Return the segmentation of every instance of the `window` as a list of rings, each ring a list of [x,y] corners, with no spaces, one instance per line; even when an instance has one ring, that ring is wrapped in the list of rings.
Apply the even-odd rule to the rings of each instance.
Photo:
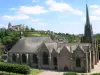
[[[16,62],[16,55],[14,54],[13,53],[12,58],[13,62]]]
[[[57,65],[57,57],[53,57],[53,65]]]
[[[38,64],[38,59],[36,54],[33,54],[33,63]]]
[[[22,54],[22,62],[25,63],[26,63],[27,59],[26,55],[24,54]]]
[[[81,67],[81,61],[78,57],[76,60],[76,67]]]
[[[43,63],[44,65],[48,65],[49,64],[48,53],[44,52],[43,53]]]

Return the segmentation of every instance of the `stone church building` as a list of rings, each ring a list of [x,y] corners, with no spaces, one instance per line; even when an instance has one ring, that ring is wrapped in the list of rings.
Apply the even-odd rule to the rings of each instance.
[[[8,53],[8,62],[11,63],[16,63],[23,64],[21,63],[27,64],[32,67],[35,68],[44,69],[48,69],[55,70],[53,69],[60,70],[72,71],[79,72],[90,72],[98,62],[99,60],[98,43],[94,36],[93,35],[92,25],[90,23],[88,9],[87,4],[86,7],[86,22],[85,26],[84,35],[81,39],[81,42],[79,43],[68,43],[62,40],[63,39],[53,40],[49,37],[40,36],[30,37],[22,37],[13,47]]]

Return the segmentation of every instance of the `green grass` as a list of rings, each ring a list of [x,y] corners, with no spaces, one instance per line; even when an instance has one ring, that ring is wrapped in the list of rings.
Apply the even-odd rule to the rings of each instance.
[[[42,70],[36,69],[32,69],[30,74],[28,75],[36,75],[44,71]],[[0,73],[13,75],[25,75],[23,74],[18,74],[14,73],[4,72],[0,71]]]
[[[43,72],[43,70],[33,69],[35,70],[31,70],[31,74],[28,75],[36,75],[42,72]]]

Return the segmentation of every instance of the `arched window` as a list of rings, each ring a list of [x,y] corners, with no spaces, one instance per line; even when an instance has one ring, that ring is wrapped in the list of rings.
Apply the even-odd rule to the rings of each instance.
[[[57,57],[53,57],[53,65],[57,65]]]
[[[13,62],[16,62],[16,55],[14,54],[13,53],[12,58]]]
[[[44,52],[43,53],[43,63],[44,65],[48,65],[49,64],[49,60],[48,57],[49,57],[48,53]]]
[[[76,61],[76,67],[81,67],[81,62],[80,58],[77,58]]]
[[[27,59],[26,55],[24,54],[22,54],[22,62],[25,63],[26,63]]]
[[[33,54],[33,63],[38,64],[38,59],[36,54]]]

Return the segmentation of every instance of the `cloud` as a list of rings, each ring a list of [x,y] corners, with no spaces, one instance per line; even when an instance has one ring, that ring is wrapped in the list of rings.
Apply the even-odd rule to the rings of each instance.
[[[28,15],[15,15],[11,16],[7,15],[3,15],[5,16],[2,16],[3,20],[26,20],[30,18]]]
[[[46,19],[40,18],[31,18],[31,21],[35,23],[37,23],[45,20]]]
[[[38,24],[38,25],[43,26],[43,27],[49,25],[46,23],[41,22],[39,23]]]
[[[32,0],[32,2],[39,2],[39,0]]]
[[[82,12],[76,9],[72,8],[69,4],[62,2],[57,2],[53,0],[47,0],[46,3],[49,7],[50,12],[51,11],[64,12],[70,12],[74,14],[80,15],[84,14]]]
[[[91,5],[90,8],[92,8],[96,9],[100,7],[99,5]]]
[[[16,10],[16,8],[9,8],[9,10]]]
[[[24,14],[42,14],[47,12],[47,10],[42,6],[36,5],[38,6],[20,6],[17,10],[19,13]]]
[[[92,10],[91,11],[93,15],[100,15],[100,6],[98,5],[91,5],[90,7]]]
[[[77,25],[82,24],[80,22],[76,21],[70,22],[72,21],[68,22],[59,22],[60,25]]]
[[[97,9],[92,11],[92,14],[99,15],[100,15],[100,8]]]
[[[90,16],[91,20],[94,21],[100,21],[100,16]]]
[[[7,28],[9,26],[5,24],[0,24],[0,28]]]
[[[93,22],[95,21],[96,22],[100,21],[100,16],[90,16],[90,21]],[[86,19],[85,16],[83,19],[82,17],[82,21],[84,21],[85,23]]]
[[[33,19],[30,21],[35,22],[39,22],[41,20],[39,19]]]
[[[31,18],[31,22],[37,25],[42,26],[43,26],[43,27],[48,25],[48,24],[44,22],[44,19],[36,18],[32,19]]]

